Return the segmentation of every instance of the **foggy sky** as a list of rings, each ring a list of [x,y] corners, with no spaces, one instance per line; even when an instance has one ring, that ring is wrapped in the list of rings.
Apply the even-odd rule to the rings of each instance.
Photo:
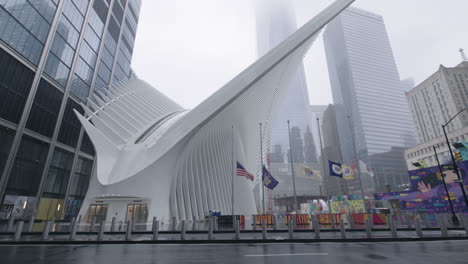
[[[192,108],[201,102],[256,60],[256,41],[254,0],[143,0],[132,66],[138,76],[186,108]],[[468,1],[464,0],[357,0],[353,6],[380,14],[384,17],[399,71],[402,79],[413,77],[418,84],[437,70],[440,64],[450,67],[459,63],[461,59],[458,49],[462,47],[468,49],[468,40],[467,19]],[[325,104],[332,103],[325,54],[321,37],[320,36],[304,60],[311,104]],[[302,25],[333,1],[330,0],[291,0],[295,6],[298,26]]]

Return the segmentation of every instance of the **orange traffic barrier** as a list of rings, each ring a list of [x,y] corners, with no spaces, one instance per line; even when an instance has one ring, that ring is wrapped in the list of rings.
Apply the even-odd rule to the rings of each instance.
[[[309,225],[310,223],[310,216],[307,214],[296,214],[298,215],[292,214],[287,214],[285,218],[285,224],[288,224],[288,221],[292,219],[296,218],[296,225]]]
[[[255,215],[255,219],[256,225],[262,225],[262,222],[265,218],[267,226],[268,225],[273,225],[274,221],[274,215]]]

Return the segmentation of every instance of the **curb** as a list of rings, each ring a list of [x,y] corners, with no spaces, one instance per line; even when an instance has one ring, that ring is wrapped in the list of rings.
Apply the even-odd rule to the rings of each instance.
[[[287,243],[337,243],[360,242],[414,242],[431,241],[468,240],[468,236],[457,236],[455,237],[425,237],[421,238],[415,237],[393,238],[360,238],[338,239],[289,239],[273,240],[251,239],[229,240],[224,239],[216,240],[149,240],[127,241],[98,241],[94,240],[78,241],[55,240],[45,241],[0,241],[0,245],[9,245],[13,246],[18,245],[101,245],[124,244],[264,244]]]

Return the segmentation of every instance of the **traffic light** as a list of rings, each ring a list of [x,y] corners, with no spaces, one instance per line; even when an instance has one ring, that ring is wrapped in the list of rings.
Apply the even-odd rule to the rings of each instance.
[[[455,160],[458,162],[463,160],[462,156],[460,152],[454,152],[455,156]]]

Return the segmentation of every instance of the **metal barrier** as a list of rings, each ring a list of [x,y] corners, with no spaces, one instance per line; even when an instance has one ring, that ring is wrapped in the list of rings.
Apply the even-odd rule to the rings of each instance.
[[[384,220],[380,214],[363,214],[355,215],[341,214],[331,215],[323,214],[321,215],[285,215],[287,227],[281,226],[273,232],[275,239],[303,239],[307,238],[322,239],[346,239],[359,237],[372,238],[399,238],[412,238],[417,237],[427,239],[437,237],[444,238],[452,236],[460,237],[459,232],[463,231],[463,236],[468,237],[468,214],[458,214],[461,225],[457,227],[451,226],[449,222],[451,215],[436,215],[437,229],[429,228],[432,215],[424,214],[414,214],[408,216],[404,214],[394,215],[387,215]],[[276,225],[277,216],[269,215],[255,216],[254,220],[262,219],[261,225],[256,230],[241,230],[240,225],[241,221],[246,221],[240,216],[234,217],[230,216],[220,217],[211,216],[207,218],[207,223],[204,227],[197,230],[191,230],[192,220],[179,220],[177,230],[173,232],[174,220],[162,226],[155,216],[152,223],[138,224],[137,228],[138,232],[134,233],[132,220],[124,223],[121,232],[117,232],[116,224],[117,220],[113,217],[112,222],[106,223],[105,221],[94,223],[94,229],[91,233],[90,223],[83,223],[79,224],[78,219],[72,219],[69,223],[62,220],[55,221],[55,231],[52,227],[53,219],[47,221],[37,220],[33,229],[41,230],[41,234],[37,232],[28,233],[28,240],[65,240],[76,241],[78,236],[78,240],[97,241],[124,239],[128,241],[135,240],[165,240],[174,238],[174,234],[178,234],[175,239],[180,240],[187,240],[190,234],[198,234],[195,239],[201,234],[208,234],[204,239],[215,240],[215,233],[222,240],[231,239],[240,240],[242,235],[245,239],[257,239],[261,233],[261,240],[273,239],[269,233]],[[9,226],[13,222],[13,230],[8,232],[8,239],[15,241],[20,241],[25,232],[31,228],[30,220],[25,221],[18,219],[14,221],[9,218]],[[295,223],[304,223],[301,217],[311,225],[302,227],[296,235]],[[216,232],[215,223],[222,225],[232,225],[232,229],[221,229]],[[330,220],[338,218],[338,223],[332,231],[332,222],[328,221],[328,227],[323,225],[326,220]],[[358,228],[351,228],[351,223],[357,224]],[[386,223],[386,226],[378,227],[382,223]],[[358,236],[350,235],[360,233]],[[106,229],[112,232],[106,233]],[[452,232],[457,229],[458,233]],[[362,219],[364,223],[360,226]],[[270,226],[267,224],[270,219]],[[381,219],[376,221],[376,217]],[[7,221],[4,221],[6,227]]]

